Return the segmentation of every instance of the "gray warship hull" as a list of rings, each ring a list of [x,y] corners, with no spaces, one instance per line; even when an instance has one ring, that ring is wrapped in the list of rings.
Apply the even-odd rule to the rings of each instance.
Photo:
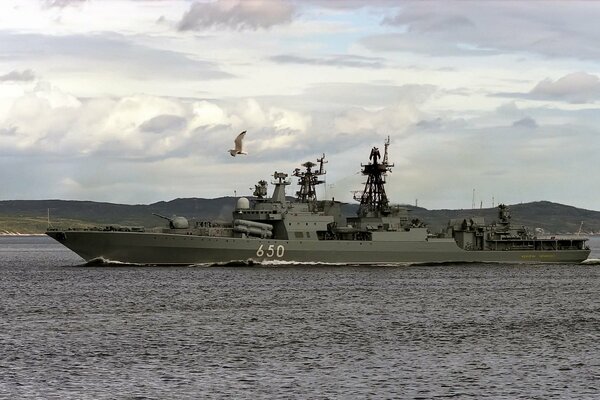
[[[589,249],[536,250],[532,249],[496,250],[462,250],[453,239],[428,238],[422,241],[406,241],[306,240],[286,240],[201,236],[166,233],[82,231],[50,231],[46,233],[67,247],[87,261],[98,259],[124,263],[158,265],[179,265],[259,262],[366,264],[445,263],[472,262],[525,263],[579,263],[586,259],[590,253]]]

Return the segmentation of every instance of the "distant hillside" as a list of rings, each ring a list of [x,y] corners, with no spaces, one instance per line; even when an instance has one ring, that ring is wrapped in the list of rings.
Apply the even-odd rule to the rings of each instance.
[[[162,201],[148,205],[130,205],[85,201],[49,200],[22,200],[0,201],[0,232],[5,231],[27,233],[35,233],[44,232],[47,226],[47,217],[49,209],[51,224],[57,226],[78,226],[115,224],[133,226],[144,226],[151,227],[164,225],[164,221],[152,213],[168,216],[179,215],[191,218],[214,220],[219,219],[229,220],[236,200],[230,196],[225,198],[207,199],[194,198],[184,199],[177,199],[167,202]]]
[[[600,212],[544,201],[534,202],[510,205],[512,223],[516,225],[523,225],[530,228],[540,228],[549,233],[577,233],[583,221],[582,232],[600,232]],[[472,216],[482,216],[489,222],[497,219],[497,208],[491,208],[470,210],[430,210],[408,206],[406,207],[412,210],[412,215],[426,221],[430,227],[438,229],[446,225],[449,219],[456,218],[464,218]]]
[[[184,216],[190,219],[207,220],[229,220],[236,201],[232,196],[213,199],[189,198],[155,203],[148,205],[129,205],[84,201],[46,200],[24,200],[0,201],[0,232],[43,233],[47,226],[47,214],[49,209],[52,226],[83,226],[112,224],[153,227],[164,225],[164,221],[151,214],[155,213],[168,216],[177,215]],[[541,228],[550,233],[574,233],[578,231],[583,220],[582,232],[600,232],[600,212],[582,209],[545,201],[521,204],[511,205],[512,219],[514,224],[527,226],[531,228]],[[497,209],[455,210],[430,210],[406,205],[413,216],[426,222],[433,231],[437,231],[453,218],[467,218],[473,216],[482,216],[491,221],[496,219]],[[354,203],[344,206],[344,212],[348,215],[355,213],[357,207]]]

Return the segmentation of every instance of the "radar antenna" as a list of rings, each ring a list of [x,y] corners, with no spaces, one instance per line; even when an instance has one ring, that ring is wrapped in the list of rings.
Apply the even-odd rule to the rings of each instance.
[[[296,193],[297,200],[300,202],[312,202],[317,200],[316,193],[316,186],[325,182],[317,177],[325,175],[324,164],[328,162],[325,159],[325,154],[323,154],[321,158],[317,158],[318,164],[309,161],[302,164],[306,171],[302,171],[299,167],[294,170],[293,175],[298,178],[299,189]],[[318,165],[320,166],[317,171],[312,169]]]
[[[390,139],[389,134],[384,143],[384,155],[382,164],[388,164],[388,148],[390,143]]]
[[[287,180],[288,174],[275,171],[273,175],[275,181],[271,181],[275,186],[272,197],[272,201],[282,203],[282,204],[286,202],[285,187],[291,183]]]
[[[258,200],[262,200],[266,197],[267,193],[267,181],[263,180],[259,180],[255,187],[253,194]]]
[[[504,204],[499,204],[498,209],[498,213],[499,223],[506,226],[510,223],[511,215],[510,216],[510,211],[508,206]]]
[[[362,168],[361,173],[367,176],[367,180],[363,191],[355,194],[354,199],[360,202],[358,213],[359,216],[366,216],[387,215],[391,212],[388,199],[385,190],[385,177],[394,165],[388,163],[388,156],[389,136],[384,143],[385,147],[383,161],[380,163],[381,155],[377,147],[372,148],[369,158],[370,162],[367,164],[361,164]]]

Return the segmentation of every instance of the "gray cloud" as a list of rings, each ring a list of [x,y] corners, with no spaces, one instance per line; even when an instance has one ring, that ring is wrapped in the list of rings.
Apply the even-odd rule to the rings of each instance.
[[[287,1],[273,0],[216,0],[218,1],[207,3],[193,3],[190,8],[183,16],[178,25],[178,29],[183,31],[188,30],[200,30],[213,27],[222,27],[237,30],[244,30],[248,29],[255,30],[260,28],[267,29],[273,26],[290,22],[294,14],[295,8],[293,4]]]
[[[6,124],[11,133],[7,136],[0,135],[0,149],[23,160],[29,156],[45,172],[43,176],[26,171],[19,175],[19,182],[3,181],[7,193],[17,193],[22,197],[67,197],[136,202],[197,195],[197,187],[203,187],[203,196],[214,197],[235,189],[242,194],[254,182],[269,175],[273,170],[288,172],[305,160],[313,160],[324,151],[329,159],[327,181],[336,185],[335,199],[349,200],[349,189],[360,189],[359,163],[367,161],[370,146],[381,146],[384,137],[391,134],[390,158],[397,165],[390,177],[388,192],[393,201],[410,201],[418,197],[429,208],[459,206],[471,203],[471,187],[485,198],[513,202],[544,198],[574,204],[578,202],[576,195],[585,182],[595,147],[580,145],[594,141],[600,125],[600,113],[595,109],[574,111],[543,108],[520,110],[511,103],[479,120],[472,118],[466,123],[452,119],[452,115],[426,114],[392,106],[372,107],[382,100],[406,105],[428,100],[435,87],[402,86],[338,84],[323,91],[257,101],[266,116],[271,106],[289,107],[290,101],[301,101],[310,105],[314,123],[304,132],[291,132],[265,120],[248,130],[247,143],[250,157],[235,160],[226,153],[235,135],[253,121],[242,114],[249,108],[246,102],[233,99],[223,100],[213,104],[235,118],[196,120],[201,115],[193,100],[138,98],[138,107],[130,108],[136,98],[87,100],[77,107],[41,108],[33,102],[44,103],[49,96],[31,96],[23,105],[21,119]],[[339,110],[326,110],[311,94],[322,95],[330,90],[339,94],[356,93],[361,106],[341,104]],[[509,125],[527,116],[541,122],[537,128],[526,132]],[[552,192],[545,183],[550,173],[557,183],[569,191]],[[261,148],[262,144],[288,137],[285,148]],[[564,177],[565,170],[555,159],[570,159],[568,177]],[[228,177],[227,185],[210,179],[216,175]],[[182,130],[173,129],[185,118],[190,123]],[[156,110],[140,120],[139,114],[150,109]],[[30,156],[20,153],[31,142]],[[557,113],[563,121],[547,125],[544,121],[556,121]],[[431,168],[432,165],[451,165],[452,168]],[[3,168],[16,168],[4,161]],[[12,150],[4,144],[16,143]],[[239,119],[243,128],[233,125]],[[58,172],[59,163],[65,167]]]
[[[55,7],[60,8],[64,8],[70,6],[75,6],[80,5],[86,2],[88,0],[43,0],[44,6],[50,8]]]
[[[139,126],[140,130],[147,132],[157,133],[161,133],[167,131],[178,131],[182,130],[186,127],[187,123],[186,118],[180,116],[174,115],[163,114],[152,118],[144,122]]]
[[[403,12],[393,17],[385,17],[382,24],[392,25],[409,26],[409,30],[413,32],[443,32],[450,30],[472,29],[476,26],[470,19],[462,15],[456,15],[450,10],[447,15],[445,12],[438,13],[437,11],[431,12],[431,10],[412,10]]]
[[[440,129],[443,125],[443,123],[442,118],[438,117],[433,119],[427,120],[422,120],[415,124],[416,127],[427,130],[435,130]]]
[[[295,0],[295,2],[302,4],[312,4],[322,8],[338,10],[349,10],[367,8],[398,8],[402,6],[400,2],[389,0],[371,0],[367,1],[361,0],[338,0],[340,1],[332,0]]]
[[[6,127],[0,128],[0,136],[16,136],[17,134],[17,128],[14,126],[9,126],[11,127]]]
[[[530,117],[525,117],[523,118],[518,120],[514,122],[513,122],[512,126],[515,127],[529,128],[533,129],[538,127],[536,120]]]
[[[573,103],[584,103],[594,101],[600,98],[600,80],[597,76],[581,72],[575,72],[562,77],[553,82],[551,79],[545,79],[537,84],[529,93],[531,97],[539,99],[564,100]]]
[[[5,82],[9,81],[16,82],[27,82],[35,80],[35,75],[32,70],[29,69],[20,71],[15,70],[3,75],[0,75],[0,82]]]
[[[408,1],[403,3],[397,14],[383,18],[382,24],[398,27],[402,32],[389,34],[368,36],[361,43],[374,51],[407,51],[437,56],[460,55],[491,55],[501,53],[534,53],[549,57],[569,57],[583,59],[600,59],[600,49],[597,45],[597,37],[600,37],[600,26],[594,22],[600,18],[600,10],[593,2],[553,2],[551,7],[540,7],[538,2],[490,1],[464,1],[453,3],[451,8],[444,2],[426,2]]]
[[[487,56],[499,54],[499,50],[474,46],[466,46],[460,42],[449,43],[443,39],[439,39],[437,34],[432,37],[428,35],[420,35],[413,32],[405,33],[393,33],[378,35],[373,35],[365,38],[360,41],[364,46],[374,51],[387,51],[391,52],[398,51],[405,52],[424,53],[436,57],[461,55],[478,56]]]
[[[375,57],[367,57],[351,55],[332,55],[319,58],[314,58],[283,54],[271,57],[269,59],[277,63],[288,64],[296,64],[317,65],[330,66],[377,69],[385,67],[384,60],[383,58]]]
[[[304,95],[316,102],[325,103],[336,106],[360,106],[364,107],[381,106],[388,106],[392,104],[403,103],[407,103],[416,104],[421,103],[431,96],[436,89],[436,86],[424,84],[424,85],[411,84],[398,86],[398,85],[360,83],[324,83],[322,84],[313,86],[307,89]]]
[[[554,81],[551,79],[547,78],[539,82],[533,89],[526,93],[513,92],[507,93],[498,93],[493,95],[499,97],[508,97],[538,100],[563,101],[575,104],[590,103],[600,99],[600,78],[594,75],[583,72],[575,72],[564,76]]]
[[[137,79],[150,79],[159,76],[164,76],[169,78],[205,80],[229,78],[233,76],[220,70],[219,66],[212,62],[193,59],[182,53],[168,50],[158,49],[135,43],[123,35],[109,33],[86,35],[66,35],[62,36],[35,34],[17,34],[5,31],[0,31],[0,53],[2,57],[14,60],[23,60],[45,64],[50,60],[59,60],[61,65],[83,64],[88,71],[97,68],[131,75]]]
[[[433,118],[421,119],[410,128],[411,133],[421,134],[425,132],[430,133],[442,133],[449,136],[454,135],[458,135],[459,133],[472,128],[471,122],[461,117],[435,117]]]

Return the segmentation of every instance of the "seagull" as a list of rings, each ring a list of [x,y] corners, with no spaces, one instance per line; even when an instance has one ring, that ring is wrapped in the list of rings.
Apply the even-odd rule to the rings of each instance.
[[[244,137],[247,131],[243,131],[238,135],[234,141],[235,147],[235,149],[231,149],[227,151],[234,157],[238,154],[242,154],[246,155],[247,153],[243,151],[243,144],[242,142]]]

